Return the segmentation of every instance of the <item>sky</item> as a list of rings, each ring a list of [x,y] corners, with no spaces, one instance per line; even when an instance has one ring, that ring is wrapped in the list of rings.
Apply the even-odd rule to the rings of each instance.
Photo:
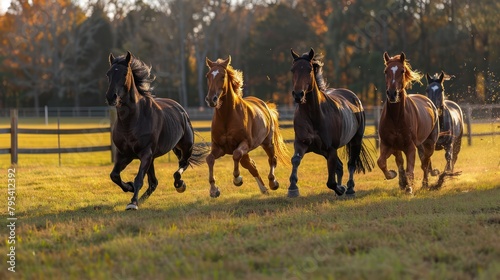
[[[7,10],[10,4],[10,0],[0,0],[0,14],[4,14]]]

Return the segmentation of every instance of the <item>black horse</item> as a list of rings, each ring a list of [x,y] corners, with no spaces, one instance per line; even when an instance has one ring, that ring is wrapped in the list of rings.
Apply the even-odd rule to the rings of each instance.
[[[450,100],[446,100],[444,89],[444,80],[448,80],[451,78],[443,72],[439,74],[436,73],[432,78],[428,73],[426,76],[428,84],[426,90],[427,95],[434,104],[438,110],[440,132],[439,137],[436,143],[435,150],[445,150],[445,158],[447,162],[445,169],[445,172],[454,172],[454,166],[457,160],[460,151],[464,125],[463,120],[463,114],[461,109],[458,104]],[[432,175],[439,175],[439,170],[430,167],[432,171]]]
[[[293,76],[293,96],[297,105],[293,120],[295,134],[294,147],[294,153],[291,161],[293,166],[288,191],[288,197],[295,197],[299,195],[297,184],[298,179],[297,174],[298,167],[305,153],[312,152],[323,156],[327,159],[328,172],[327,187],[335,191],[336,195],[355,195],[353,173],[367,170],[371,171],[374,164],[373,160],[362,142],[365,129],[365,113],[360,100],[353,92],[347,89],[336,89],[328,88],[322,74],[322,63],[312,49],[301,56],[292,50],[293,63],[291,69]],[[341,185],[343,173],[343,165],[337,154],[337,149],[346,146],[348,162],[349,179],[347,183],[347,189]]]
[[[151,82],[156,78],[150,74],[151,68],[128,52],[127,54],[115,58],[111,53],[109,57],[110,68],[107,73],[109,85],[106,95],[108,105],[117,107],[117,120],[113,128],[112,138],[117,150],[114,167],[110,175],[112,181],[122,188],[123,192],[133,192],[134,194],[126,209],[138,209],[138,194],[143,184],[144,177],[147,173],[149,186],[145,193],[141,197],[141,201],[147,199],[154,191],[158,184],[154,169],[154,159],[165,154],[171,150],[175,153],[179,161],[179,168],[174,174],[174,185],[177,191],[181,193],[185,191],[186,185],[181,179],[181,175],[189,165],[198,165],[204,163],[204,157],[208,150],[203,145],[194,144],[194,131],[187,113],[182,106],[173,100],[164,98],[155,98],[152,94]],[[120,176],[121,171],[134,159],[140,159],[140,166],[134,182],[123,182]]]

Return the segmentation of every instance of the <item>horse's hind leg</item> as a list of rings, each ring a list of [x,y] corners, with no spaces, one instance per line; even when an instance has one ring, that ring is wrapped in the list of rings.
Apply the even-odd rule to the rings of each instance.
[[[337,184],[336,179],[335,180],[339,159],[337,154],[337,150],[333,149],[331,149],[328,155],[327,160],[328,173],[327,186],[330,189],[334,190],[335,193],[339,196],[343,195],[345,193],[346,189],[346,188]]]
[[[174,188],[175,186],[177,192],[182,193],[186,190],[186,186],[185,182],[181,179],[182,173],[187,169],[189,165],[188,158],[189,158],[191,154],[191,150],[188,148],[183,151],[176,147],[172,149],[172,150],[177,157],[179,161],[179,166],[178,170],[174,173],[173,178],[174,176]]]
[[[148,189],[143,194],[140,198],[139,201],[141,201],[141,202],[147,199],[156,189],[158,185],[158,181],[155,175],[154,164],[154,158],[147,172],[148,180]]]
[[[257,169],[254,161],[250,158],[248,154],[244,154],[241,158],[240,162],[241,166],[248,170],[255,179],[261,192],[262,193],[267,195],[268,191],[264,184],[264,183]]]
[[[127,183],[122,181],[120,174],[125,168],[133,159],[130,157],[126,157],[120,153],[117,153],[116,160],[114,167],[110,175],[111,180],[116,184],[121,187],[121,189],[125,192],[134,192],[134,186],[132,182],[127,182]]]
[[[451,165],[451,171],[453,174],[454,170],[454,166],[458,158],[458,155],[461,149],[461,135],[459,135],[455,140],[455,142],[453,146],[453,157]]]

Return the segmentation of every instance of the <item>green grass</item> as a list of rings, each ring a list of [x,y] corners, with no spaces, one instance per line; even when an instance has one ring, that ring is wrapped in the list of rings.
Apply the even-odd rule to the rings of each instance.
[[[172,176],[177,164],[166,157],[159,159],[156,165],[160,185],[154,194],[135,211],[123,211],[131,196],[110,181],[109,174],[112,168],[108,152],[63,155],[62,167],[57,166],[57,155],[46,155],[55,159],[45,159],[41,156],[20,155],[19,165],[16,169],[17,265],[15,274],[9,273],[3,264],[0,279],[137,279],[279,279],[498,279],[500,275],[500,147],[493,137],[473,138],[473,146],[463,146],[456,168],[464,172],[459,177],[449,180],[440,191],[418,191],[415,196],[408,196],[399,191],[396,180],[386,181],[378,168],[368,174],[356,174],[356,199],[339,198],[326,188],[326,161],[315,154],[307,154],[298,170],[301,197],[294,199],[285,198],[291,167],[278,166],[276,174],[282,186],[277,190],[263,196],[248,172],[243,169],[244,183],[240,188],[232,185],[232,159],[228,156],[216,161],[214,173],[222,195],[216,199],[209,198],[208,170],[205,165],[186,170],[183,178],[187,184],[187,192],[180,194],[174,190]],[[268,174],[267,160],[260,148],[251,153],[263,178]],[[138,168],[138,162],[133,162],[123,173],[124,181],[132,180]],[[445,164],[443,152],[438,150],[433,158],[433,165],[441,169]],[[2,230],[4,241],[2,264],[7,262],[7,232]],[[414,173],[418,187],[423,173],[418,167]],[[42,144],[45,140],[30,139],[25,145]],[[67,145],[74,145],[78,139],[67,139]],[[394,169],[394,159],[389,158],[389,166]],[[7,164],[1,159],[6,175]],[[1,219],[7,220],[3,210]]]

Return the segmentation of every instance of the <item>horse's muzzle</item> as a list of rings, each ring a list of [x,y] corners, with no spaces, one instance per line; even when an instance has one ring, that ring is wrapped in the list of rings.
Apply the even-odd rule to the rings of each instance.
[[[395,103],[399,102],[400,98],[399,97],[399,90],[387,90],[386,93],[388,102],[391,103]]]
[[[209,107],[216,107],[218,103],[218,99],[219,99],[216,93],[212,98],[209,98],[208,94],[205,99],[205,101]]]
[[[118,98],[117,94],[112,94],[110,97],[110,94],[107,94],[106,97],[106,103],[110,106],[116,106],[117,104],[117,96]]]
[[[298,92],[294,91],[292,91],[292,95],[296,103],[301,104],[301,103],[305,103],[305,92],[303,91]]]

